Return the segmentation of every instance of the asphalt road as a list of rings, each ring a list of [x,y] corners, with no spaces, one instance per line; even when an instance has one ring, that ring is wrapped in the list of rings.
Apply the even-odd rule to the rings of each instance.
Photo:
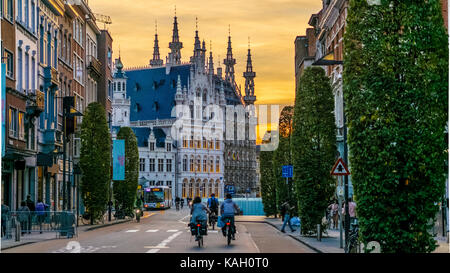
[[[190,217],[188,207],[178,211],[174,209],[150,212],[150,216],[142,219],[140,223],[130,222],[119,224],[79,233],[78,237],[71,239],[63,239],[51,240],[17,247],[1,251],[5,253],[66,253],[70,252],[83,253],[212,253],[310,253],[314,251],[271,226],[264,223],[236,222],[237,230],[236,238],[229,247],[219,229],[213,230],[208,230],[208,235],[204,237],[204,247],[199,248],[187,226]]]

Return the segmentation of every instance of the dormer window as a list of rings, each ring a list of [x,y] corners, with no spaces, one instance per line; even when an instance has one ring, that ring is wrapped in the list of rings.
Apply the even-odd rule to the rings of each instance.
[[[166,143],[166,150],[167,152],[171,152],[171,147],[172,149],[171,144],[172,143]]]
[[[153,142],[150,142],[150,151],[154,151],[155,149],[155,142],[151,141]]]

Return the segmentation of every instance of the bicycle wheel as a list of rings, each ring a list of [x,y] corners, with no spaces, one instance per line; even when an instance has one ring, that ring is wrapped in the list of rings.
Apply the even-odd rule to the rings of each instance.
[[[227,244],[230,245],[232,238],[231,230],[230,227],[227,227]]]

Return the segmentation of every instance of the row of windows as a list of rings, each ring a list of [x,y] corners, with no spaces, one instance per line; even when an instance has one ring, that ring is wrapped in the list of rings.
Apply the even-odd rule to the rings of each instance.
[[[79,21],[81,20],[76,19],[78,20],[74,20],[73,29],[74,40],[80,44],[81,45],[83,45],[83,23]]]
[[[199,156],[195,159],[191,156],[189,160],[189,167],[188,164],[188,160],[187,156],[184,156],[183,161],[183,171],[186,172],[188,171],[188,166],[190,172],[192,172],[215,173],[213,172],[219,173],[220,171],[220,157],[216,157],[215,166],[215,171],[214,168],[214,158],[210,156],[209,160],[205,155],[202,160]]]
[[[13,21],[14,13],[13,14],[14,10],[13,5],[13,0],[1,0],[1,12],[2,16],[6,18],[11,21]]]
[[[116,91],[126,91],[126,83],[124,82],[114,82],[113,85],[113,90]]]
[[[166,181],[166,184],[164,184],[164,181],[149,181],[149,186],[167,186],[171,187],[172,185],[172,181]]]
[[[17,0],[17,6],[18,16],[17,20],[23,24],[29,30],[34,33],[36,32],[36,8],[35,1],[33,0]],[[10,2],[11,1],[7,0],[6,2]]]
[[[164,163],[164,159],[158,159],[157,164],[157,171],[160,172],[172,172],[172,159],[166,159],[165,165]],[[139,171],[141,172],[145,172],[147,171],[146,158],[140,158]],[[150,158],[148,168],[149,166],[149,172],[155,172],[156,162],[155,158]]]
[[[171,152],[172,150],[172,144],[170,143],[166,143],[166,147],[165,147],[167,152]],[[150,142],[150,151],[154,151],[155,149],[155,142],[151,141],[153,142]],[[125,112],[125,118],[127,114],[127,113],[125,110],[124,114]]]
[[[34,57],[30,57],[30,54],[26,51],[24,55],[22,48],[19,47],[17,52],[18,56],[18,67],[17,88],[20,92],[24,89],[29,90],[35,90],[36,76],[36,61]],[[7,59],[8,64],[7,65],[7,76],[13,77],[12,69],[13,69],[12,53],[5,50],[4,54]]]
[[[207,141],[205,138],[202,140],[194,140],[194,138],[195,137],[191,136],[191,140],[189,142],[186,137],[183,137],[183,148],[187,148],[204,149],[208,149],[213,150],[214,148],[214,142],[215,144],[215,148],[216,150],[220,150],[220,141],[218,140],[211,140]]]
[[[182,185],[182,198],[190,197],[191,198],[199,196],[200,197],[205,198],[209,196],[213,193],[215,193],[215,198],[220,198],[220,193],[219,182],[213,183],[215,182],[205,183],[207,182],[199,183],[200,182],[194,183],[190,183],[184,182]]]

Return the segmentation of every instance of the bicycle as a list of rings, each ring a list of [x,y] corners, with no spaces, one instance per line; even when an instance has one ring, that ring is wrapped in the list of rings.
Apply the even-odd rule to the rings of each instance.
[[[227,240],[227,245],[230,245],[232,238],[234,241],[234,236],[235,232],[234,228],[231,224],[231,220],[230,218],[226,218],[225,227],[225,232]]]
[[[207,235],[207,229],[205,221],[199,220],[196,223],[196,224],[191,223],[190,225],[191,229],[191,234],[195,237],[199,247],[203,247],[204,243],[203,240],[203,236],[206,235]]]
[[[179,211],[180,207],[180,202],[176,202],[176,211]]]
[[[359,227],[357,218],[354,218],[350,228],[349,234],[349,238],[345,250],[346,248],[346,253],[358,253],[360,252],[359,245],[359,239],[358,241],[359,233]]]
[[[213,231],[215,229],[215,225],[217,221],[217,217],[215,211],[212,211],[209,215],[209,225],[212,226]]]

